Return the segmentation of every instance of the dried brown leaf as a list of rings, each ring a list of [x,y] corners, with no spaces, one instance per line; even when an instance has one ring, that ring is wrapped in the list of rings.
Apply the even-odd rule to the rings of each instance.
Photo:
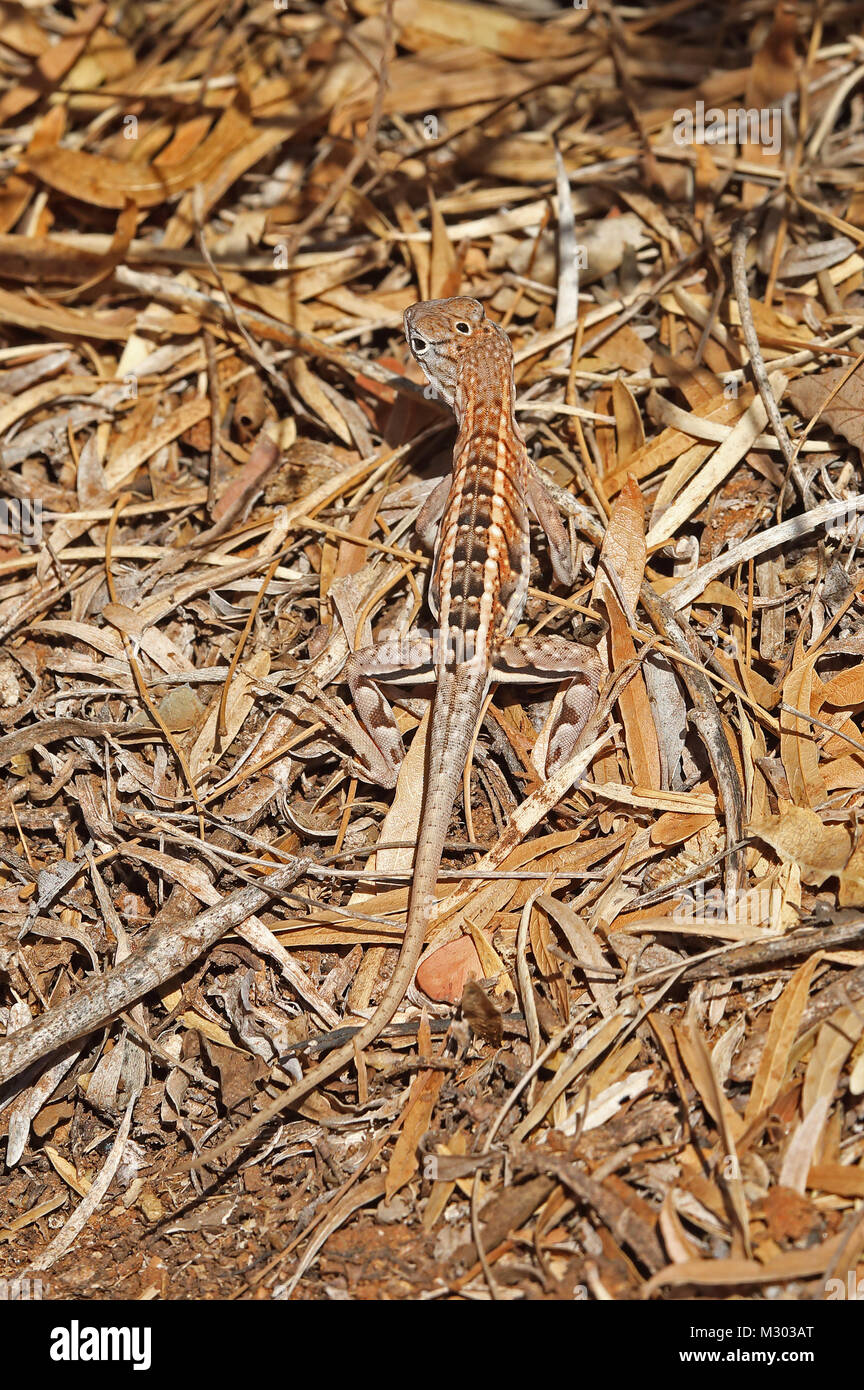
[[[22,165],[45,184],[70,196],[99,207],[121,209],[130,201],[142,208],[156,206],[203,181],[238,147],[249,141],[252,128],[250,120],[233,105],[224,112],[211,132],[196,150],[180,161],[155,159],[152,164],[117,161],[83,150],[57,146],[36,150],[31,146]]]
[[[429,1127],[432,1115],[445,1079],[445,1073],[425,1071],[417,1075],[414,1080],[400,1132],[388,1165],[385,1188],[385,1199],[387,1203],[411,1179],[419,1167],[418,1148]]]
[[[861,451],[864,451],[864,367],[859,367],[842,386],[836,389],[849,370],[845,366],[802,377],[790,385],[787,392],[787,398],[807,423],[816,416]]]
[[[825,825],[817,813],[805,807],[781,803],[780,814],[752,821],[749,827],[751,832],[771,845],[784,863],[794,863],[799,867],[804,881],[818,887],[830,876],[839,874],[850,859],[851,842],[847,829],[838,825]]]
[[[812,978],[821,957],[820,952],[815,952],[795,971],[773,1009],[767,1034],[762,1049],[758,1068],[753,1082],[745,1116],[749,1123],[769,1107],[779,1094],[788,1069],[792,1049],[804,1011]]]

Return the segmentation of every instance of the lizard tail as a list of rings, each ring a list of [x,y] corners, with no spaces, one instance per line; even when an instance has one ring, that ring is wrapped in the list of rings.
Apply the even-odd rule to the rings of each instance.
[[[440,672],[431,714],[426,764],[425,793],[410,891],[406,928],[397,964],[374,1013],[349,1042],[334,1050],[321,1062],[309,1069],[301,1080],[283,1092],[238,1129],[224,1143],[202,1153],[184,1167],[198,1169],[251,1140],[263,1125],[301,1100],[348,1065],[360,1051],[372,1044],[392,1019],[411,983],[423,946],[449,822],[489,684],[480,673],[463,667]]]
[[[430,731],[427,745],[423,809],[418,834],[403,945],[394,972],[368,1028],[386,1005],[390,1010],[387,1022],[392,1018],[412,980],[424,942],[426,929],[437,900],[435,889],[452,809],[457,797],[489,684],[472,672],[457,668],[440,672],[430,719]]]

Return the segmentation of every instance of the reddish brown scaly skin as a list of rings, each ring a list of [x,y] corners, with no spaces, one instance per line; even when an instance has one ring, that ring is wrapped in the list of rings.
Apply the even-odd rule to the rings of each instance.
[[[493,678],[497,643],[514,629],[524,606],[528,586],[529,538],[526,499],[528,461],[524,441],[515,423],[512,349],[504,331],[487,319],[479,301],[460,297],[416,304],[404,314],[407,343],[435,389],[453,406],[459,426],[449,492],[435,550],[429,600],[438,628],[433,650],[436,690],[431,717],[425,789],[403,949],[394,977],[400,990],[413,977],[435,896],[435,886],[449,820],[488,689]],[[378,1009],[396,1009],[402,996],[393,1001],[392,979]]]
[[[453,407],[459,427],[449,491],[435,548],[429,602],[439,628],[429,654],[436,685],[430,723],[423,802],[404,938],[396,968],[374,1013],[348,1044],[338,1049],[201,1161],[208,1161],[250,1138],[266,1121],[297,1102],[352,1061],[358,1052],[373,1043],[398,1009],[416,969],[435,898],[435,890],[448,824],[488,689],[496,674],[496,659],[522,614],[527,594],[529,567],[528,490],[529,465],[525,444],[514,417],[513,351],[503,330],[486,318],[482,305],[472,298],[458,298],[414,304],[403,316],[408,344],[435,390]],[[387,725],[387,711],[370,699],[363,679],[351,688],[368,703],[363,723],[380,737]],[[516,679],[531,679],[523,673],[532,660],[523,641],[527,662],[516,650]],[[362,674],[377,679],[394,679],[367,664]]]
[[[453,404],[459,426],[449,497],[443,514],[429,601],[442,629],[475,636],[477,650],[491,658],[496,638],[512,632],[524,606],[528,583],[529,539],[526,498],[528,460],[524,441],[514,418],[513,352],[505,332],[484,317],[475,325],[477,301],[462,298],[417,305],[405,314],[408,341],[421,339],[429,345],[418,359],[431,380]],[[472,335],[458,335],[453,324],[471,323]]]

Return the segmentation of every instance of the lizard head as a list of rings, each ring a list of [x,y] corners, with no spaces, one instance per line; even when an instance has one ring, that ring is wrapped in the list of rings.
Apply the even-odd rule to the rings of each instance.
[[[466,372],[470,374],[501,367],[510,370],[512,355],[509,340],[501,328],[486,317],[483,305],[475,299],[461,296],[448,299],[424,301],[413,305],[404,312],[404,330],[410,350],[436,392],[452,407],[456,402],[457,389]]]

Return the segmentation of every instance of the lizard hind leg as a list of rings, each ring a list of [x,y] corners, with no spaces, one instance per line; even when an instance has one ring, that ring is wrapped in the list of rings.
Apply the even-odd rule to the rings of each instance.
[[[348,658],[345,672],[356,713],[367,737],[362,740],[361,762],[355,769],[361,776],[385,787],[394,787],[404,754],[402,739],[389,702],[379,688],[380,684],[406,684],[431,680],[433,672],[433,643],[430,637],[415,633],[402,638],[389,639],[379,644],[359,649]]]
[[[539,771],[547,777],[576,752],[580,738],[596,706],[603,665],[597,651],[592,647],[550,635],[510,638],[500,643],[496,654],[495,678],[504,682],[522,684],[546,684],[565,680],[569,682],[553,703],[551,714],[538,740],[535,752]]]

